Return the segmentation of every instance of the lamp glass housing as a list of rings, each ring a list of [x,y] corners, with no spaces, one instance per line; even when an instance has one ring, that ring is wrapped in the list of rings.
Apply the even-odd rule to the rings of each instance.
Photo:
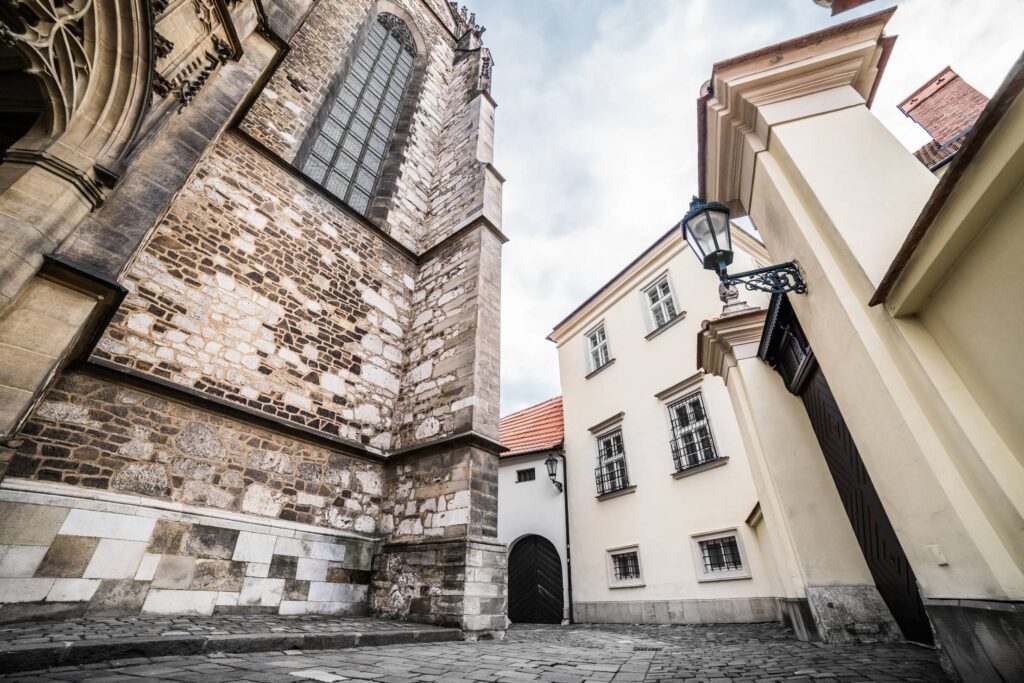
[[[558,461],[554,455],[549,455],[547,459],[544,461],[548,474],[549,478],[554,481],[557,476]]]
[[[720,273],[724,272],[733,259],[733,251],[731,241],[731,227],[728,208],[724,205],[716,202],[707,203],[694,196],[689,211],[680,223],[686,240],[705,269],[712,270]]]

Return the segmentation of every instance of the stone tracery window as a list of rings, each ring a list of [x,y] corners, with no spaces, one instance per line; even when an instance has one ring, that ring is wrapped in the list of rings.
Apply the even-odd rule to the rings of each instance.
[[[303,172],[358,211],[366,213],[410,78],[416,55],[416,46],[409,29],[402,20],[391,14],[381,12],[373,23],[336,96],[328,99],[319,119],[322,123],[311,132],[312,145],[302,167]]]

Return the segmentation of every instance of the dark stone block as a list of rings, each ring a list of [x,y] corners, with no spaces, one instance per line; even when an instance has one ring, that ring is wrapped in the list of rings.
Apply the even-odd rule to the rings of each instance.
[[[99,542],[99,538],[57,535],[36,571],[35,576],[40,577],[81,578]]]
[[[133,616],[139,614],[150,586],[150,582],[136,581],[129,579],[112,579],[101,581],[100,585],[90,602],[86,612],[87,616]]]
[[[185,537],[191,529],[192,525],[168,520],[158,520],[154,529],[147,551],[156,554],[181,554]]]
[[[82,617],[88,604],[83,602],[65,603],[11,603],[0,606],[0,624],[34,620],[66,619]],[[2,654],[0,654],[0,671],[2,671],[4,662]]]
[[[966,681],[1024,681],[1024,602],[1001,602],[970,600],[926,600],[925,606],[942,652],[962,679]]]
[[[307,600],[310,585],[310,581],[291,579],[286,579],[282,599],[284,600],[303,601]]]
[[[278,555],[273,555],[269,569],[268,578],[278,578],[291,579],[295,577],[297,568],[297,557]]]
[[[244,580],[245,563],[222,559],[212,559],[202,558],[195,561],[191,590],[213,590],[229,592],[240,591]]]
[[[195,524],[186,539],[184,553],[188,555],[211,558],[228,559],[232,557],[239,532],[235,530]]]

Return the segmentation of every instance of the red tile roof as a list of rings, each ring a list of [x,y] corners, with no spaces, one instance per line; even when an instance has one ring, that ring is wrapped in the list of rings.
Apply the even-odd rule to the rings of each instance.
[[[562,407],[562,397],[558,396],[536,405],[501,418],[499,426],[499,441],[510,450],[500,456],[506,457],[548,450],[562,446],[564,438],[564,427]]]

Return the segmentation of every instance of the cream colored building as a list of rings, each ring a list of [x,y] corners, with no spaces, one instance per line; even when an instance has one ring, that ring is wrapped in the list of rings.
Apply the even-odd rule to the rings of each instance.
[[[549,339],[557,343],[563,394],[574,619],[581,622],[683,622],[764,621],[778,618],[778,583],[752,522],[759,517],[757,493],[747,464],[748,456],[725,385],[719,378],[702,374],[695,364],[697,334],[702,320],[719,315],[722,305],[677,229],[668,232],[554,329]],[[737,227],[737,267],[753,267],[766,256],[760,243]],[[766,303],[764,295],[747,292],[749,303]]]
[[[965,680],[1024,681],[1024,361],[1024,283],[1019,276],[1024,249],[1024,61],[1018,61],[939,178],[904,148],[868,109],[886,60],[902,58],[883,31],[894,10],[886,10],[824,31],[718,63],[700,101],[700,192],[705,199],[729,204],[733,217],[749,215],[767,247],[770,263],[797,261],[808,293],[773,299],[769,307],[706,321],[699,335],[699,363],[708,373],[723,378],[736,412],[763,518],[757,529],[773,539],[762,560],[773,566],[785,604],[805,636],[833,642],[892,634],[936,643],[949,671]],[[714,276],[707,272],[696,290],[714,291]]]

